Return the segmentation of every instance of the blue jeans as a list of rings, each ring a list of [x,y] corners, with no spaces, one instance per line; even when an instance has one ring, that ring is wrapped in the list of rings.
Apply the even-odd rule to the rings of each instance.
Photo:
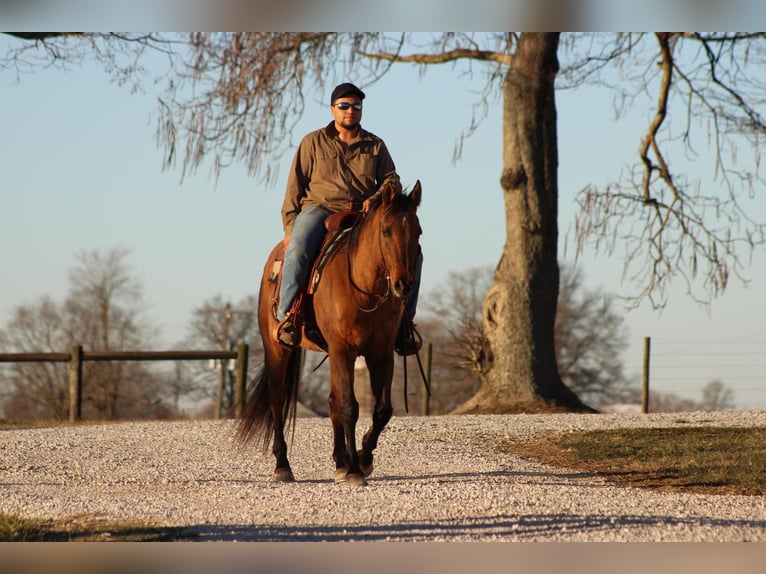
[[[324,221],[330,214],[322,209],[314,206],[306,208],[299,213],[295,221],[288,246],[284,258],[277,318],[280,322],[286,316],[311,270],[314,261],[321,247],[326,231],[324,225]],[[410,319],[414,318],[418,299],[423,261],[422,251],[419,251],[413,278],[413,285],[406,301],[406,311]]]
[[[290,309],[309,273],[322,244],[326,231],[324,227],[324,221],[330,214],[320,208],[311,206],[304,209],[299,213],[295,221],[284,259],[277,318],[280,322]]]

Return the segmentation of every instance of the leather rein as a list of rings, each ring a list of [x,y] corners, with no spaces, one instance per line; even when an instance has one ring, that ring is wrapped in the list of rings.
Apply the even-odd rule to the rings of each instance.
[[[385,274],[386,284],[386,291],[382,295],[364,290],[355,283],[352,276],[351,261],[351,241],[354,237],[358,238],[361,228],[363,219],[355,224],[350,235],[346,251],[347,272],[350,286],[352,286],[352,298],[358,310],[367,313],[373,312],[379,308],[391,295],[391,289],[390,272],[387,265],[380,240],[378,241]],[[356,297],[355,292],[358,292],[365,296],[377,298],[377,301],[370,307],[363,306]],[[382,222],[379,226],[378,233],[382,235]]]

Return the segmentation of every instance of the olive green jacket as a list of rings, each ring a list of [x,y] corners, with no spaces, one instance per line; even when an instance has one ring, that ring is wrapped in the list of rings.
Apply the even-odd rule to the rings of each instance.
[[[287,187],[281,213],[285,234],[290,235],[296,217],[303,208],[310,206],[320,207],[332,213],[348,210],[359,210],[365,200],[374,195],[385,181],[392,180],[400,192],[401,185],[394,163],[383,140],[360,127],[360,139],[344,150],[332,121],[328,126],[307,134],[300,143],[292,163],[288,177]]]

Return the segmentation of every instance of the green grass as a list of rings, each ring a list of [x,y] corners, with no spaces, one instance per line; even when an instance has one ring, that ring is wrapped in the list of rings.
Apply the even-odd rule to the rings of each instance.
[[[596,474],[624,485],[667,491],[720,494],[766,495],[766,428],[737,428],[693,427],[689,428],[661,428],[594,431],[558,434],[520,442],[504,442],[500,447],[503,451],[559,466]]]
[[[139,521],[120,521],[106,520],[90,516],[80,516],[58,521],[34,520],[0,512],[0,542],[78,541],[89,542],[97,541],[138,542],[189,540],[190,536],[185,534],[182,528],[165,527]]]
[[[4,514],[0,514],[0,541],[7,542],[15,542],[38,541],[44,540],[45,530],[42,526],[34,521],[28,520],[14,515]]]

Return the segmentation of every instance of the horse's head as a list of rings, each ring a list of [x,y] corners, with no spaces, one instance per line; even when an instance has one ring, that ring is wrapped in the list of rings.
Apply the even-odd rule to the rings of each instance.
[[[422,231],[416,212],[421,200],[422,191],[419,179],[408,196],[397,191],[393,185],[385,185],[380,192],[381,202],[375,212],[380,232],[380,248],[384,263],[388,273],[391,291],[396,297],[403,298],[408,294],[412,285],[416,262],[419,252],[419,239]]]

